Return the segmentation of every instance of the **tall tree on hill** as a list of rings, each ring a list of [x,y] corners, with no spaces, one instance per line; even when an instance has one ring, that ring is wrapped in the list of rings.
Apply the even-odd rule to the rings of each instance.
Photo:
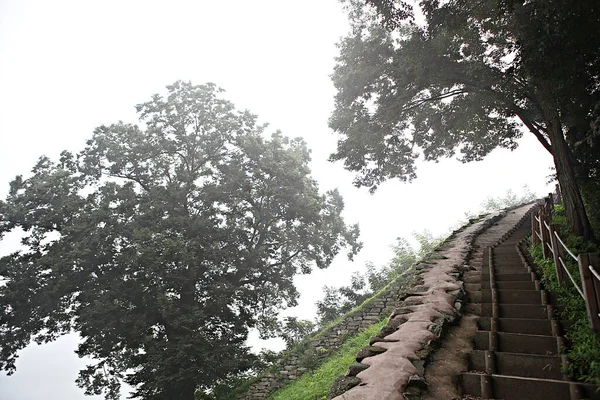
[[[98,127],[85,149],[76,156],[64,151],[58,163],[42,157],[26,180],[19,175],[10,185],[10,194],[0,205],[0,235],[22,228],[24,248],[0,260],[0,350],[0,369],[14,373],[17,352],[34,340],[42,344],[74,330],[83,337],[76,354],[92,357],[96,362],[80,372],[77,382],[89,394],[105,394],[107,399],[118,399],[121,380],[133,386],[135,398],[193,400],[195,391],[202,391],[230,376],[252,367],[253,358],[245,344],[249,328],[261,325],[282,307],[295,305],[298,294],[293,284],[294,275],[329,266],[334,256],[345,248],[350,258],[359,248],[357,227],[346,225],[340,215],[345,205],[337,191],[320,194],[308,168],[309,152],[301,139],[289,139],[276,132],[268,138],[252,113],[237,110],[219,95],[220,90],[211,84],[197,86],[178,81],[169,87],[167,97],[155,95],[151,101],[136,106],[145,128],[122,123]]]
[[[463,162],[480,160],[496,147],[515,149],[523,125],[552,154],[565,202],[569,224],[574,232],[590,239],[593,235],[581,197],[576,176],[578,161],[567,143],[567,135],[589,132],[594,116],[594,105],[599,103],[600,31],[600,7],[592,1],[573,2],[565,0],[528,1],[421,0],[416,7],[425,20],[421,23],[409,2],[389,0],[366,0],[372,7],[366,7],[362,0],[348,1],[353,30],[341,43],[333,80],[338,92],[330,126],[343,136],[331,160],[344,160],[346,168],[359,172],[355,184],[373,189],[387,178],[413,179],[416,175],[414,163],[419,157],[430,160],[453,156],[458,151]]]

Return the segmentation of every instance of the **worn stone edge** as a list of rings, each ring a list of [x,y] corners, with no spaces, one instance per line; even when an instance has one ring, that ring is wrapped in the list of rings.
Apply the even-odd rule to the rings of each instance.
[[[420,283],[418,278],[424,270],[428,268],[440,258],[444,248],[460,233],[478,223],[489,218],[495,214],[479,215],[477,221],[470,220],[455,230],[427,256],[418,262],[405,273],[389,283],[386,290],[385,288],[361,305],[359,310],[353,310],[347,313],[340,322],[318,333],[320,338],[309,337],[311,348],[318,349],[322,347],[320,342],[321,338],[333,336],[344,337],[343,326],[354,319],[361,318],[364,308],[369,307],[370,304],[379,302],[391,295],[395,297],[396,304],[390,307],[386,305],[379,316],[378,321],[390,314],[397,307],[398,303],[408,297]],[[250,385],[247,390],[236,397],[240,400],[252,400],[265,399],[276,390],[299,378],[305,371],[298,375],[282,375],[276,372],[267,370],[255,378],[256,382]],[[276,362],[276,369],[284,369],[293,363],[294,354],[289,354]],[[324,357],[329,354],[323,353]],[[378,322],[374,320],[370,323]],[[332,350],[337,349],[332,346]]]
[[[422,391],[426,390],[427,384],[424,378],[424,368],[430,360],[433,352],[439,346],[441,338],[450,326],[458,321],[460,317],[465,293],[463,283],[461,279],[464,271],[464,265],[471,256],[475,238],[505,216],[513,208],[496,213],[488,214],[474,224],[467,224],[453,232],[433,253],[430,257],[418,263],[415,267],[418,271],[417,278],[418,283],[401,300],[398,308],[394,310],[388,319],[388,323],[381,329],[380,334],[370,340],[370,345],[360,350],[357,356],[357,362],[364,367],[358,368],[352,368],[357,365],[352,365],[345,377],[355,376],[366,369],[367,365],[360,363],[364,358],[362,352],[369,351],[373,344],[387,341],[385,337],[398,330],[403,322],[401,316],[405,310],[404,306],[411,306],[404,301],[409,297],[419,296],[418,290],[422,283],[422,275],[435,265],[435,261],[444,256],[444,248],[456,239],[456,235],[481,222],[479,227],[471,233],[465,254],[460,262],[456,264],[450,274],[454,276],[461,289],[449,294],[455,295],[454,307],[456,314],[447,314],[433,321],[429,329],[434,334],[434,338],[428,341],[417,353],[418,358],[411,361],[418,372],[412,376],[402,394],[407,399],[414,399],[419,398]],[[334,399],[345,393],[331,390],[326,400]],[[357,380],[353,380],[352,387],[346,387],[346,391],[361,383]],[[332,384],[332,389],[336,387],[338,379]]]

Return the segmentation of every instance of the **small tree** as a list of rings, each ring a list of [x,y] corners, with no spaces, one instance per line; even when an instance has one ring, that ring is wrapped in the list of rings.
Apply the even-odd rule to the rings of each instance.
[[[523,192],[520,194],[515,193],[510,189],[506,192],[504,196],[498,198],[488,197],[482,204],[483,212],[489,212],[501,210],[523,204],[529,203],[535,200],[537,197],[530,189],[527,185],[523,185]]]
[[[366,267],[367,271],[363,274],[356,272],[351,275],[351,285],[336,288],[327,286],[323,288],[325,295],[323,299],[316,302],[318,319],[320,326],[335,319],[361,304],[414,265],[417,261],[431,252],[443,241],[443,237],[435,237],[430,231],[425,230],[421,232],[412,232],[419,245],[419,249],[415,250],[405,238],[399,237],[393,246],[394,256],[388,264],[378,268],[372,263],[367,263]]]
[[[359,250],[357,226],[347,226],[340,216],[345,205],[336,190],[321,195],[308,167],[309,151],[301,139],[289,139],[276,132],[268,137],[251,112],[236,110],[212,83],[198,86],[179,81],[168,87],[167,97],[157,95],[136,107],[146,127],[120,123],[98,127],[82,152],[76,155],[64,151],[57,163],[43,156],[26,179],[19,176],[12,182],[6,202],[0,202],[0,235],[20,228],[24,230],[23,249],[0,259],[0,277],[6,283],[0,287],[0,369],[13,373],[18,351],[34,340],[42,344],[74,330],[83,337],[76,354],[91,357],[96,361],[80,372],[77,382],[89,394],[105,394],[107,399],[118,399],[121,380],[134,387],[134,398],[192,400],[196,392],[253,367],[255,361],[245,343],[249,329],[276,314],[280,308],[296,304],[298,294],[293,284],[294,275],[329,266],[335,254],[347,248],[349,258]]]
[[[316,326],[312,321],[299,319],[296,317],[285,317],[281,325],[280,332],[278,336],[282,338],[285,342],[287,348],[291,348],[295,344],[299,342],[302,338],[309,334],[313,332]]]

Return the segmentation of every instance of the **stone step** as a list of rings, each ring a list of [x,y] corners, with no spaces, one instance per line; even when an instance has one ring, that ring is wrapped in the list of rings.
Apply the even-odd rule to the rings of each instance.
[[[560,356],[548,355],[526,354],[502,352],[490,352],[475,350],[470,353],[469,362],[469,370],[486,371],[486,357],[492,358],[488,363],[493,365],[494,373],[503,375],[562,380],[564,376],[562,369],[562,360]]]
[[[496,347],[495,351],[502,352],[545,355],[554,355],[558,354],[558,348],[557,337],[551,336],[501,332],[495,333],[496,339]],[[476,350],[490,350],[490,331],[477,331],[474,340]]]
[[[580,398],[592,400],[600,400],[600,392],[596,392],[597,386],[589,384],[576,383],[559,380],[521,377],[509,376],[497,374],[488,375],[480,373],[469,372],[461,374],[460,380],[465,394],[478,397],[508,400],[564,400]],[[491,389],[490,397],[484,397],[486,393],[482,393],[482,388],[485,388],[488,382]],[[571,397],[571,391],[578,392],[580,397]]]
[[[542,296],[540,291],[532,290],[518,290],[496,289],[497,297],[497,301],[501,304],[542,304]],[[492,291],[489,289],[484,289],[481,293],[481,300],[478,302],[484,303],[488,303],[492,301]]]
[[[500,290],[536,290],[535,282],[530,279],[525,281],[496,281],[496,288]],[[481,289],[489,289],[490,285],[489,280],[481,282]]]
[[[510,318],[498,318],[496,327],[497,331],[501,332],[540,335],[552,336],[552,321],[545,319],[532,319]],[[492,318],[479,317],[477,323],[479,330],[487,331],[491,330]]]
[[[494,276],[502,275],[517,274],[525,274],[529,277],[530,276],[530,272],[523,266],[515,266],[517,267],[494,268]],[[487,269],[482,271],[482,277],[489,276],[489,270]]]
[[[548,306],[527,304],[523,305],[505,304],[499,304],[498,309],[499,313],[497,317],[500,318],[513,318],[536,319],[550,319],[549,316]],[[485,317],[492,317],[492,303],[482,303],[481,306],[480,316]]]
[[[532,280],[531,273],[527,272],[527,270],[523,269],[523,272],[511,273],[496,273],[494,274],[496,282],[497,281],[530,281]]]

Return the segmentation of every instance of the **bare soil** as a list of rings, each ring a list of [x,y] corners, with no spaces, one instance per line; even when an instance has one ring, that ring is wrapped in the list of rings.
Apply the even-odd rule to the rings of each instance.
[[[477,319],[481,305],[469,303],[469,290],[467,290],[467,300],[463,306],[464,313],[458,325],[450,328],[442,340],[441,347],[433,353],[431,362],[425,367],[425,379],[429,383],[428,392],[423,395],[422,400],[468,400],[474,398],[470,396],[462,397],[458,380],[461,372],[466,372],[468,368],[468,355],[474,347],[473,340],[477,330]],[[479,283],[479,291],[481,280],[481,272],[483,261],[483,249],[496,243],[502,235],[514,226],[530,206],[526,206],[510,212],[503,218],[476,238],[471,256],[467,264],[468,266],[463,276],[463,280],[465,284]]]

